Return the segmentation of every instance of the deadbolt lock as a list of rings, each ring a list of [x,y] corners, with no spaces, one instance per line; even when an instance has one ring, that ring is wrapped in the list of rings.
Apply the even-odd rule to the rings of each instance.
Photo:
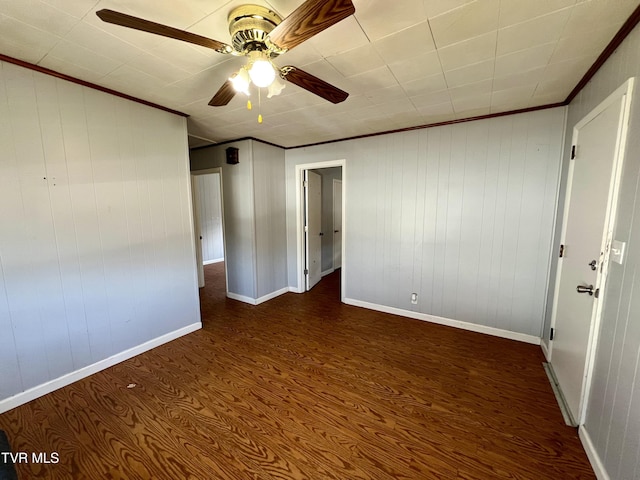
[[[597,262],[596,260],[592,260],[588,265],[590,266],[592,271],[598,270],[597,269]]]

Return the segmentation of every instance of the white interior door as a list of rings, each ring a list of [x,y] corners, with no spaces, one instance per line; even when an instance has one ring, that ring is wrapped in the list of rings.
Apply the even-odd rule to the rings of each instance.
[[[195,175],[191,174],[192,203],[193,213],[195,246],[197,269],[198,287],[201,288],[205,286],[202,248],[202,238],[200,220],[200,208],[199,201],[200,197],[198,189],[198,183]]]
[[[335,179],[333,181],[333,268],[336,269],[340,268],[342,263],[342,181]]]
[[[221,178],[219,173],[209,173],[207,174],[197,175],[198,203],[201,241],[202,249],[202,263],[205,265],[222,261],[224,257],[221,199],[221,194],[220,190]]]
[[[314,172],[306,170],[305,173],[305,222],[306,256],[305,268],[306,286],[306,290],[310,290],[314,286],[320,281],[322,271],[321,266],[322,244],[322,217],[321,213],[322,195],[322,186],[321,176]]]
[[[621,131],[627,129],[624,125],[626,99],[623,95],[612,100],[608,99],[578,123],[574,132],[575,157],[571,162],[569,173],[562,240],[562,257],[559,263],[554,320],[554,337],[552,343],[551,363],[567,406],[574,420],[579,423],[581,418],[586,379],[589,373],[588,359],[591,351],[595,327],[598,297],[602,298],[604,286],[604,276],[609,230],[610,213],[615,204],[619,167]]]

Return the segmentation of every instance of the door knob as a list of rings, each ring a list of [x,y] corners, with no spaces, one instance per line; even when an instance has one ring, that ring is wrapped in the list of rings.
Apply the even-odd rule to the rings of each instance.
[[[577,292],[580,293],[587,293],[591,296],[595,295],[594,294],[594,286],[592,285],[585,286],[581,285],[578,285],[577,288]]]

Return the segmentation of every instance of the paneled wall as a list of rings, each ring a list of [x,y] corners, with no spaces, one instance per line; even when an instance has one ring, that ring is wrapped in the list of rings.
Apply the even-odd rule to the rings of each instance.
[[[229,294],[235,298],[253,303],[287,288],[286,259],[284,164],[284,153],[282,149],[251,140],[246,140],[228,144],[190,151],[191,167],[193,171],[217,167],[222,167],[224,217],[225,221],[226,256]],[[231,147],[239,148],[239,163],[235,165],[226,164],[225,149]]]
[[[253,141],[253,154],[255,205],[256,255],[257,298],[260,298],[287,287],[287,267],[286,234],[284,152],[280,148]]]
[[[247,140],[228,144],[222,146],[190,151],[191,170],[200,170],[217,167],[222,167],[222,183],[226,246],[227,291],[233,295],[249,298],[257,298],[256,277],[254,203],[252,153],[252,141]],[[230,147],[239,148],[239,163],[234,165],[226,164],[226,155],[225,150]]]
[[[565,117],[565,109],[559,108],[492,119],[290,150],[286,150],[288,215],[289,285],[297,284],[296,242],[295,165],[339,159],[346,159],[346,223],[345,230],[346,254],[343,261],[346,277],[346,297],[357,301],[436,316],[538,337],[542,331]],[[418,293],[418,305],[410,304],[411,293]]]
[[[608,284],[605,291],[600,336],[596,354],[594,375],[583,433],[587,433],[594,447],[594,452],[602,463],[610,480],[640,479],[640,198],[638,188],[640,184],[640,93],[637,83],[632,104],[630,131],[624,164],[614,239],[627,242],[626,258],[622,266],[613,262],[610,266]],[[630,77],[640,75],[640,30],[637,26],[622,44],[569,106],[567,136],[568,142],[565,148],[563,179],[568,168],[571,135],[574,125]]]
[[[0,401],[69,374],[167,334],[200,324],[191,210],[185,119],[0,61]]]
[[[196,176],[197,190],[199,197],[198,201],[201,233],[202,239],[202,257],[205,264],[223,260],[224,254],[222,224],[221,195],[220,186],[220,174],[215,173]]]

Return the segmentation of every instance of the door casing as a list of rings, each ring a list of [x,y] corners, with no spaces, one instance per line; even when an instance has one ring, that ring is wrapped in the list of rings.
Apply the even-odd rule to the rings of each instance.
[[[580,425],[584,424],[587,408],[588,396],[591,386],[595,356],[597,345],[607,276],[609,267],[610,249],[613,236],[618,203],[620,181],[627,140],[631,100],[635,79],[630,78],[574,126],[572,138],[572,145],[576,145],[581,128],[591,121],[615,102],[621,101],[622,105],[612,168],[612,172],[601,244],[601,250],[604,254],[596,279],[594,287],[600,289],[599,298],[594,299],[591,315],[582,387],[580,398],[578,413],[574,420]],[[560,243],[564,244],[570,208],[569,199],[571,192],[571,183],[575,164],[571,163],[569,168],[567,188]],[[556,329],[562,263],[559,262],[556,274],[555,289],[551,320],[551,329]],[[553,366],[553,340],[549,340],[548,359]]]
[[[301,164],[295,166],[296,198],[296,258],[297,288],[294,290],[299,293],[305,292],[304,259],[305,246],[304,233],[304,189],[303,182],[305,170],[310,170],[335,167],[341,167],[342,171],[342,231],[343,235],[342,250],[341,289],[341,301],[344,302],[346,289],[346,273],[348,266],[348,260],[346,257],[346,230],[345,226],[346,222],[346,203],[347,171],[345,159],[320,162]]]

